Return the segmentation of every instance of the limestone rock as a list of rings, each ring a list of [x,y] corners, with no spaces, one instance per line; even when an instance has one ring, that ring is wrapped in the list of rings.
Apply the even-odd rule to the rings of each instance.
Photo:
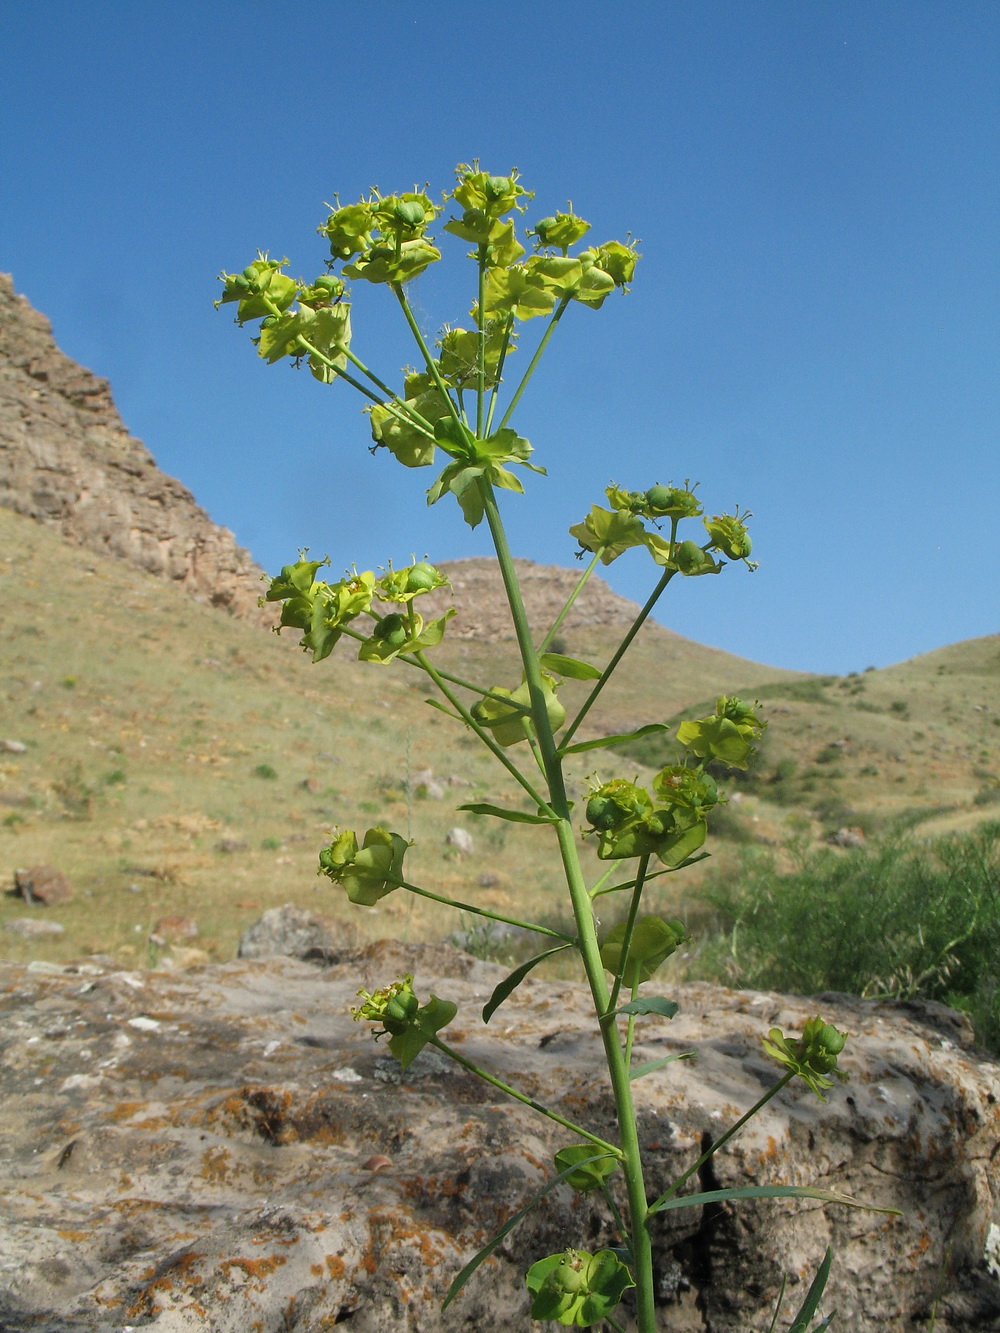
[[[115,407],[109,384],[65,356],[54,343],[49,321],[15,293],[11,276],[0,273],[0,504],[51,526],[76,545],[129,561],[159,577],[179,584],[199,600],[211,602],[245,618],[269,624],[275,623],[273,611],[258,608],[261,571],[228,531],[214,524],[182,484],[162,472],[142,442],[130,436]]]
[[[459,855],[470,855],[474,847],[474,841],[471,833],[459,825],[449,830],[445,840],[448,846],[452,847]]]
[[[14,888],[28,903],[40,903],[46,906],[51,906],[70,901],[74,894],[72,886],[64,874],[56,868],[41,863],[26,869],[17,869],[14,874]]]
[[[527,980],[484,1029],[477,1012],[505,971],[443,946],[405,946],[383,940],[326,969],[290,959],[237,962],[166,975],[0,965],[3,1002],[0,1143],[0,1328],[95,1332],[145,1326],[166,1333],[315,1333],[345,1321],[355,1333],[521,1333],[531,1327],[522,1276],[532,1260],[572,1244],[594,1249],[613,1240],[605,1203],[559,1185],[511,1234],[443,1315],[439,1303],[461,1265],[553,1175],[552,1155],[570,1136],[428,1050],[406,1071],[347,1013],[357,992],[412,971],[418,993],[454,999],[460,1013],[443,1035],[461,1052],[600,1134],[611,1132],[613,1112],[583,985]],[[798,1300],[828,1243],[836,1250],[826,1309],[851,1333],[919,1333],[936,1303],[936,1333],[1000,1330],[1000,1286],[995,1275],[1000,1109],[998,1066],[960,1044],[963,1028],[947,1010],[824,997],[822,1013],[852,1035],[843,1062],[852,1077],[823,1103],[793,1084],[719,1154],[702,1184],[813,1183],[903,1211],[899,1218],[806,1201],[754,1201],[661,1213],[653,1225],[662,1330],[738,1333],[767,1327],[783,1273]],[[638,1019],[637,1061],[696,1048],[700,1059],[674,1062],[635,1083],[650,1189],[658,1191],[761,1094],[776,1072],[760,1053],[759,1036],[771,1025],[797,1031],[819,1002],[691,984],[671,988],[682,1009],[672,1022],[653,1016]]]
[[[348,950],[356,943],[356,934],[349,924],[324,917],[294,904],[289,903],[269,910],[243,933],[238,948],[238,958],[259,959],[283,956],[298,958],[315,957],[330,958],[338,951]]]

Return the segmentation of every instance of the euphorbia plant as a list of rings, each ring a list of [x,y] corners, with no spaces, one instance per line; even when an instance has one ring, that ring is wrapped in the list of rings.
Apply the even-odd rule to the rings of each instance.
[[[573,739],[670,580],[718,573],[730,563],[752,564],[746,512],[705,515],[694,484],[652,483],[633,492],[614,483],[571,532],[588,562],[566,604],[538,641],[529,626],[497,493],[520,494],[524,471],[545,474],[510,421],[559,323],[573,306],[597,308],[632,281],[639,256],[631,241],[584,244],[590,225],[569,210],[522,228],[520,216],[532,197],[515,172],[495,177],[473,165],[458,166],[456,186],[438,203],[419,189],[336,206],[319,229],[331,249],[324,272],[310,282],[293,278],[263,253],[237,274],[224,273],[222,303],[235,303],[237,323],[256,323],[258,355],[271,363],[287,359],[326,383],[343,382],[365,397],[373,441],[407,468],[443,466],[426,492],[431,505],[452,494],[469,525],[489,527],[520,649],[521,681],[470,682],[433,664],[453,610],[425,621],[418,599],[448,583],[426,560],[326,581],[318,576],[325,563],[302,556],[272,579],[265,599],[281,605],[280,626],[298,629],[313,662],[324,660],[343,639],[355,641],[360,660],[423,672],[436,690],[436,705],[473,733],[530,798],[531,811],[480,803],[459,807],[483,816],[549,828],[576,923],[572,934],[442,897],[406,879],[406,839],[385,827],[339,831],[320,855],[320,871],[366,907],[400,889],[535,931],[548,945],[499,984],[482,1012],[486,1023],[535,965],[563,950],[578,955],[589,986],[616,1107],[617,1135],[609,1141],[466,1060],[442,1035],[457,1009],[434,995],[421,1004],[409,975],[363,996],[354,1017],[373,1022],[405,1068],[428,1044],[568,1131],[574,1140],[556,1154],[556,1173],[538,1199],[559,1182],[604,1194],[619,1234],[617,1246],[590,1253],[574,1246],[538,1260],[526,1274],[533,1317],[586,1328],[602,1321],[621,1330],[621,1303],[631,1291],[639,1333],[655,1329],[651,1230],[658,1212],[728,1198],[792,1195],[850,1202],[825,1190],[771,1185],[682,1195],[678,1191],[715,1151],[792,1078],[799,1076],[819,1095],[830,1085],[845,1036],[817,1016],[798,1040],[772,1028],[763,1047],[786,1068],[763,1097],[650,1205],[648,1201],[631,1084],[677,1056],[636,1066],[631,1057],[637,1015],[676,1013],[675,1001],[642,990],[687,936],[682,923],[641,911],[645,886],[702,858],[709,812],[722,798],[708,767],[746,768],[763,725],[753,704],[723,696],[710,716],[678,727],[676,761],[660,769],[647,789],[624,775],[594,782],[583,810],[570,801],[563,767],[567,757],[667,728],[660,720],[625,735]],[[660,571],[651,594],[608,662],[599,667],[549,650],[564,618],[598,564],[609,564],[635,547]],[[445,210],[443,230],[471,247],[476,280],[468,327],[447,327],[432,344],[407,300],[406,284],[442,256],[429,230]],[[415,340],[419,363],[395,390],[354,351],[348,280],[388,288]],[[521,328],[534,319],[543,328],[524,373],[509,386],[506,377]],[[601,934],[595,900],[612,892],[628,900],[624,922]],[[535,1198],[464,1268],[445,1297],[448,1302],[538,1198]],[[582,825],[608,869],[588,884],[575,835]],[[583,705],[569,719],[558,690],[566,677],[591,683]],[[793,1327],[804,1333],[813,1319],[829,1266],[825,1262]],[[621,1171],[626,1207],[620,1210],[611,1187]]]

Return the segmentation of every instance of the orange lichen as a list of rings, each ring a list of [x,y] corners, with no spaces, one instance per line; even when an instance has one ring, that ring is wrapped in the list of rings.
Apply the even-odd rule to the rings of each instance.
[[[346,1270],[344,1262],[340,1255],[327,1255],[325,1258],[327,1269],[330,1277],[335,1280],[343,1277]]]

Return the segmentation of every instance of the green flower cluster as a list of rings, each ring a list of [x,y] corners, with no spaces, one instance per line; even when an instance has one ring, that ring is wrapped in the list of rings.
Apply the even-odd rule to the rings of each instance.
[[[606,1317],[620,1302],[625,1291],[635,1285],[629,1269],[612,1250],[602,1250],[596,1253],[569,1249],[563,1252],[548,1256],[532,1265],[526,1276],[526,1284],[532,1295],[530,1314],[533,1319],[552,1320],[567,1326],[589,1327]]]
[[[305,358],[314,377],[328,384],[347,366],[347,353],[351,340],[350,304],[342,301],[344,284],[342,279],[330,273],[322,274],[310,283],[294,279],[281,271],[289,260],[274,261],[260,253],[257,259],[238,274],[221,273],[220,279],[224,284],[223,295],[214,305],[237,302],[236,320],[241,326],[249,321],[261,320],[257,346],[259,355],[270,364],[288,356],[296,360]]]
[[[363,1002],[351,1010],[355,1021],[367,1021],[381,1024],[381,1028],[374,1034],[376,1040],[385,1035],[389,1036],[389,1049],[400,1061],[402,1068],[406,1069],[428,1042],[454,1019],[458,1009],[455,1004],[432,995],[426,1005],[421,1005],[412,988],[413,976],[408,974],[387,987],[369,993],[363,989],[357,991]]]
[[[405,852],[410,845],[402,836],[378,826],[367,830],[360,848],[354,831],[346,831],[336,835],[330,845],[319,853],[319,872],[344,888],[351,902],[370,907],[399,886],[403,877],[403,860]]]
[[[605,491],[611,509],[595,505],[581,523],[572,526],[569,531],[579,542],[582,551],[600,552],[601,562],[607,566],[627,549],[644,545],[657,564],[688,577],[720,572],[724,565],[712,552],[732,561],[742,560],[752,569],[756,567],[749,559],[752,545],[745,521],[750,516],[749,512],[702,517],[710,540],[701,545],[691,539],[677,541],[677,527],[682,520],[702,516],[703,510],[695,494],[696,487],[686,481],[683,487],[656,485],[645,491],[629,491],[612,483]],[[647,528],[643,520],[671,522],[670,538]]]
[[[810,1088],[821,1100],[825,1100],[823,1093],[834,1086],[831,1074],[838,1080],[846,1080],[847,1074],[837,1067],[838,1058],[846,1045],[847,1035],[816,1015],[805,1023],[801,1038],[786,1038],[779,1028],[772,1028],[766,1037],[761,1040],[766,1053],[805,1081]]]
[[[534,735],[530,714],[530,695],[526,680],[514,691],[501,687],[492,687],[490,695],[477,702],[471,709],[471,715],[479,725],[488,730],[499,745],[506,747],[525,740]],[[559,683],[549,672],[542,670],[541,677],[547,715],[553,732],[557,731],[565,722],[566,710],[556,696]],[[500,696],[511,701],[509,705],[494,696]]]
[[[348,573],[340,582],[329,583],[315,579],[318,569],[330,561],[310,561],[302,551],[298,562],[283,567],[279,575],[273,578],[261,602],[282,602],[279,627],[293,627],[304,631],[300,644],[316,662],[328,656],[351,622],[366,613],[376,622],[371,634],[360,643],[359,659],[386,664],[403,652],[417,652],[437,645],[443,637],[447,622],[456,612],[450,607],[443,616],[426,623],[411,605],[416,597],[448,585],[447,579],[425,560],[399,570],[391,569],[379,578],[371,571]],[[393,603],[407,606],[405,614],[397,612],[381,615],[372,610],[373,603]]]
[[[699,850],[706,838],[708,814],[721,799],[717,785],[704,766],[712,760],[733,767],[746,768],[763,725],[751,706],[734,697],[723,696],[717,701],[715,713],[707,718],[679,724],[676,738],[701,763],[667,765],[653,778],[652,791],[620,777],[604,783],[593,790],[585,809],[591,832],[598,834],[598,857],[608,860],[651,855],[673,868]]]

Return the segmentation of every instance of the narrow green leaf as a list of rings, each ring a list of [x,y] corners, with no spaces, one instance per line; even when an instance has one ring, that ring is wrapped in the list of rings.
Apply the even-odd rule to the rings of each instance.
[[[571,1174],[588,1163],[576,1162],[557,1175],[535,1194],[529,1202],[505,1224],[459,1273],[451,1284],[447,1295],[441,1306],[442,1310],[446,1308],[481,1264],[488,1258],[504,1239],[521,1221],[536,1204]],[[595,1161],[607,1155],[596,1150],[594,1156],[587,1161]]]
[[[636,1015],[657,1014],[671,1019],[679,1011],[679,1005],[675,1002],[662,997],[648,997],[637,999],[619,1008],[615,1014]]]
[[[453,711],[437,700],[433,698],[424,698],[425,703],[443,713],[448,717],[461,722],[465,722],[461,715]]]
[[[517,968],[497,985],[482,1012],[483,1022],[488,1023],[493,1014],[533,968],[545,959],[563,950],[574,946],[568,943],[557,946],[531,958]]]
[[[668,724],[650,723],[631,732],[613,735],[569,745],[560,749],[558,754],[563,755],[582,752],[594,749],[617,745],[657,732],[669,730]]]
[[[829,1276],[833,1254],[832,1248],[828,1247],[823,1260],[810,1287],[803,1304],[787,1333],[809,1333],[809,1326],[821,1299]],[[816,1333],[827,1327],[832,1319],[831,1314],[820,1326]]]
[[[747,1198],[780,1197],[803,1197],[878,1212],[901,1215],[900,1209],[879,1207],[856,1200],[849,1196],[813,1187],[777,1186],[750,1186],[725,1189],[690,1195],[658,1199],[649,1207],[648,1214],[689,1206],[700,1206],[708,1203]]]
[[[677,1052],[667,1056],[632,1067],[629,1076],[633,1081],[655,1071],[676,1060],[696,1058],[697,1052],[693,1051]]]
[[[488,815],[509,821],[533,824],[549,824],[553,822],[550,818],[543,816],[498,806],[488,803],[466,803],[455,809],[479,815]]]
[[[567,678],[582,680],[599,680],[602,674],[601,670],[588,663],[558,653],[546,652],[540,656],[540,666],[544,669]]]

